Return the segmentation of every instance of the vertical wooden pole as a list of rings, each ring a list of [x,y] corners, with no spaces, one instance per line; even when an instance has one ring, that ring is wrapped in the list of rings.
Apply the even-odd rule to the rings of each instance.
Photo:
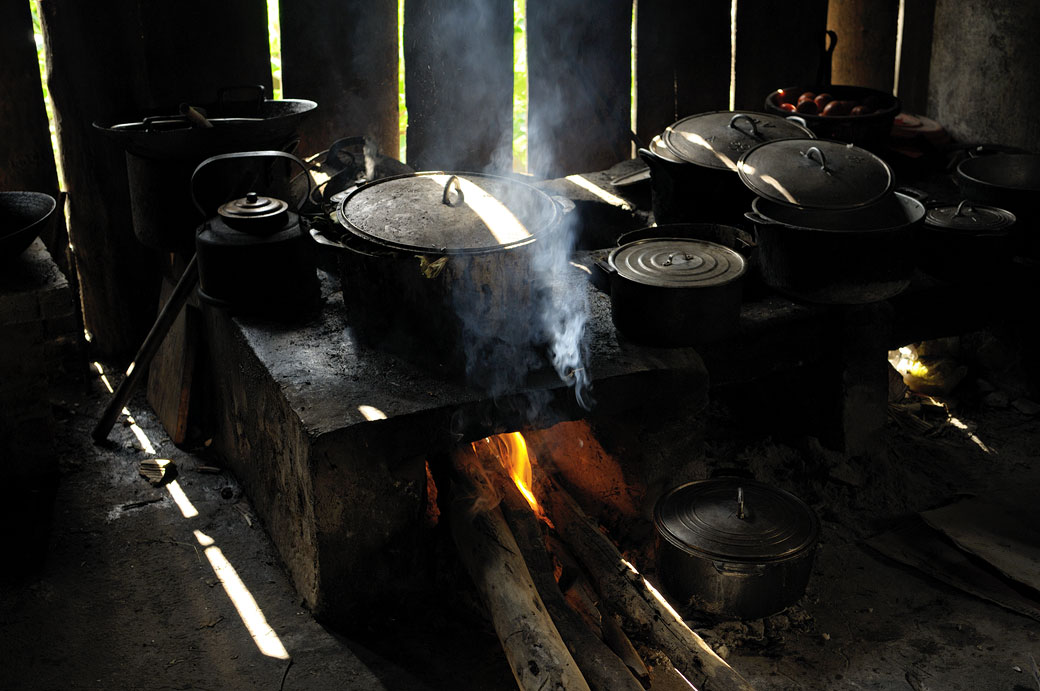
[[[527,21],[529,86],[529,169],[535,174],[549,176],[603,169],[631,156],[631,0],[573,0],[563,3],[552,0],[527,0]]]
[[[833,58],[833,82],[837,84],[848,84],[868,87],[891,93],[894,84],[896,40],[899,0],[830,0],[829,7],[828,27],[838,33],[838,41]]]
[[[924,113],[927,108],[927,98],[936,0],[904,0],[903,27],[900,49],[897,91],[896,95],[902,100],[904,111],[914,113]]]
[[[768,94],[779,87],[815,83],[825,40],[828,7],[826,0],[741,0],[737,4],[735,78],[735,107],[739,109],[762,110]]]
[[[513,6],[509,0],[405,0],[404,44],[406,97],[408,111],[407,162],[415,169],[478,170],[509,171],[512,167]]]
[[[728,108],[730,77],[730,8],[731,0],[638,0],[636,19],[636,133],[645,144],[677,120],[688,115]]]
[[[59,190],[38,64],[29,0],[0,0],[0,94],[0,131],[9,134],[0,138],[0,189],[42,192],[57,198]],[[66,255],[68,242],[63,212],[58,208],[49,233],[43,239],[53,257],[67,276],[71,274]]]
[[[302,98],[315,101],[318,105],[316,112],[305,121],[301,129],[300,153],[307,155],[326,149],[336,139],[349,136],[366,135],[377,144],[381,153],[397,158],[399,149],[398,104],[398,10],[396,0],[283,0],[280,15],[283,90],[286,98]]]

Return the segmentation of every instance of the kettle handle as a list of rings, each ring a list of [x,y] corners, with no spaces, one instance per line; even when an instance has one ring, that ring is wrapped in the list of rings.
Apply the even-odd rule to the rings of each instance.
[[[297,205],[297,212],[313,194],[313,181],[304,162],[294,155],[283,151],[275,150],[258,150],[254,151],[237,152],[215,155],[204,160],[194,169],[190,181],[190,191],[192,202],[205,219],[209,215],[197,199],[196,192],[196,178],[198,174],[204,167],[221,160],[260,158],[284,158],[294,163],[300,167],[308,181],[308,188],[307,193]]]

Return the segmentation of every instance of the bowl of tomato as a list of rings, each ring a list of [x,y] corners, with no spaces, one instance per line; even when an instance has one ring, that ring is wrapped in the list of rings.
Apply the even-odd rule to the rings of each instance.
[[[891,94],[865,87],[849,85],[786,86],[773,91],[765,98],[765,111],[777,115],[798,116],[804,119],[806,125],[817,137],[847,142],[869,149],[877,150],[887,143],[896,116],[902,109],[901,100]]]

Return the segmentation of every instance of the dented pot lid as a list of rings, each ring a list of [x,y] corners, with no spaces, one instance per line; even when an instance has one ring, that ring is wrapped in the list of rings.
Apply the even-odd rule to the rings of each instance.
[[[839,141],[812,139],[788,139],[763,143],[744,154],[738,164],[738,173],[744,184],[760,197],[782,204],[799,208],[828,210],[851,209],[866,206],[880,199],[891,191],[894,183],[893,173],[889,165],[876,155],[862,148]]]
[[[753,563],[775,562],[793,558],[815,548],[819,533],[819,521],[812,509],[800,499],[785,491],[759,482],[741,478],[719,478],[685,484],[670,491],[660,498],[655,506],[654,521],[661,537],[679,549],[691,555],[715,561]]]
[[[763,113],[732,111],[713,111],[686,117],[669,126],[661,136],[664,144],[673,155],[683,161],[720,170],[736,171],[738,161],[745,152],[765,142],[785,138],[814,138],[813,133],[799,123],[786,118]]]
[[[508,178],[478,173],[423,172],[376,180],[362,185],[342,198],[339,215],[340,223],[352,233],[383,246],[400,250],[442,254],[461,253],[478,253],[518,247],[532,242],[557,224],[560,212],[556,202],[547,194],[528,184]]]
[[[644,285],[668,288],[703,288],[726,285],[740,278],[746,272],[746,261],[742,255],[722,245],[706,241],[677,238],[650,238],[625,244],[613,250],[607,260],[621,277]]]

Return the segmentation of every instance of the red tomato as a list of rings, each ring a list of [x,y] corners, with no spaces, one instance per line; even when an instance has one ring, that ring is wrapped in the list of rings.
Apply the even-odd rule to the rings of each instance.
[[[810,101],[815,99],[816,94],[808,91],[803,93],[798,97],[797,102],[799,105],[805,101]]]
[[[834,100],[827,104],[822,113],[825,116],[841,116],[849,114],[854,104],[850,101],[840,100]]]
[[[798,113],[815,115],[819,110],[815,102],[811,98],[806,100],[801,100],[796,107]]]
[[[864,115],[868,115],[874,112],[869,106],[863,105],[857,105],[850,110],[850,115],[857,116]]]
[[[797,110],[795,104],[787,102],[782,102],[779,107],[783,110],[790,112],[796,112]]]
[[[828,93],[822,93],[817,95],[814,100],[817,106],[822,111],[828,103],[834,100],[833,96]]]

